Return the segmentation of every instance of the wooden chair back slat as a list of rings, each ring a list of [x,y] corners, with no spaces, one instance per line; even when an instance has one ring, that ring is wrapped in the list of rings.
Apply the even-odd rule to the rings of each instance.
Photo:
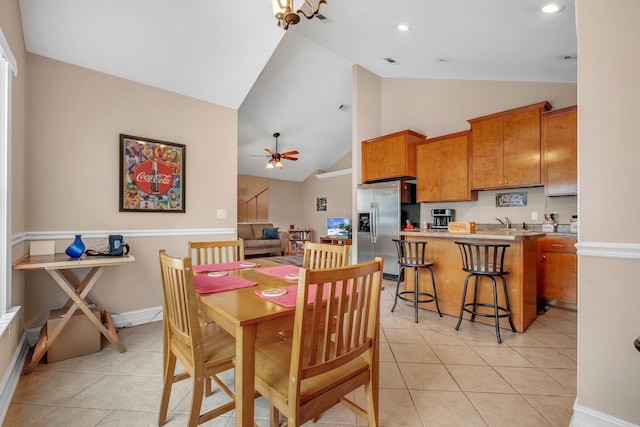
[[[238,240],[226,241],[198,242],[189,242],[189,253],[193,261],[193,265],[214,264],[239,261],[245,260],[244,245],[243,239],[236,239]]]
[[[351,245],[337,245],[321,243],[305,242],[302,267],[312,269],[325,269],[345,266],[349,265],[349,256]]]

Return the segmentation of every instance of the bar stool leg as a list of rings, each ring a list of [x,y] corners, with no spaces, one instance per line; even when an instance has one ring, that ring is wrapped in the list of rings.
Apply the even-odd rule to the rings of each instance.
[[[472,275],[473,274],[468,274],[465,280],[463,291],[462,299],[459,317],[457,325],[455,327],[456,330],[458,330],[460,326],[463,319],[463,317],[465,305],[467,290],[468,282]]]
[[[475,280],[474,288],[473,293],[473,309],[471,313],[471,316],[470,321],[473,322],[475,321],[475,314],[477,310],[477,294],[479,279],[480,276],[474,274]]]
[[[428,267],[429,270],[431,274],[434,296],[435,303],[439,317],[443,316],[440,310],[438,301],[437,290],[436,286],[434,273],[431,267]]]
[[[494,311],[495,327],[497,340],[498,344],[502,342],[500,334],[499,315],[499,311],[497,291],[497,284],[495,279],[492,275],[488,277],[492,280],[493,290]]]
[[[392,306],[391,312],[395,312],[394,311],[396,307],[399,295],[400,281],[401,276],[402,278],[403,269],[404,271],[404,266],[401,266],[399,270],[399,272],[397,282],[396,293],[393,308]]]
[[[512,321],[511,313],[510,309],[510,305],[507,288],[506,279],[502,276],[499,277],[502,279],[504,292],[505,300],[505,305],[507,313],[509,314],[507,318],[508,318],[510,326],[512,331],[515,332],[516,330]]]
[[[418,268],[414,266],[414,301],[415,319],[415,323],[418,323],[418,301],[419,297],[418,292],[419,292],[418,287]]]

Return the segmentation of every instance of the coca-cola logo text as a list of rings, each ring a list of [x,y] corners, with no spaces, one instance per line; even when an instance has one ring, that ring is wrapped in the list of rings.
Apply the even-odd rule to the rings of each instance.
[[[136,185],[144,192],[148,194],[166,194],[173,184],[173,178],[170,167],[164,163],[159,161],[147,161],[142,163],[134,170],[133,179]]]

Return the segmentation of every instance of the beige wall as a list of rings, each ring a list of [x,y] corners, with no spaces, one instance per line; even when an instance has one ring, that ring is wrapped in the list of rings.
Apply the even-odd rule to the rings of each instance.
[[[271,222],[282,231],[288,230],[291,224],[295,225],[298,227],[305,226],[301,208],[303,203],[302,194],[302,183],[298,182],[273,179],[269,179],[269,190],[270,194],[269,203],[269,221]]]
[[[640,147],[637,130],[638,100],[640,93],[640,58],[638,54],[640,3],[636,0],[619,0],[604,2],[597,0],[577,0],[578,67],[579,179],[579,212],[580,218],[578,320],[578,388],[574,426],[589,425],[588,409],[640,425],[640,353],[634,349],[633,342],[640,334],[640,229],[633,224],[640,205],[638,197]]]
[[[58,240],[56,249],[62,251],[71,242],[73,233],[123,234],[136,258],[135,264],[108,268],[92,295],[102,309],[118,313],[160,306],[161,302],[157,256],[158,249],[165,248],[172,254],[186,256],[187,240],[218,240],[235,236],[237,177],[236,161],[219,161],[237,158],[237,111],[42,57],[29,54],[27,62],[29,77],[28,118],[28,176],[26,185],[27,203],[27,231],[35,234],[47,232],[69,233],[69,238]],[[146,213],[118,211],[119,133],[186,144],[186,213]],[[29,272],[27,276],[26,327],[37,327],[43,322],[49,309],[58,307],[65,299],[44,272]],[[106,244],[106,238],[85,240],[88,248],[102,249]],[[221,234],[213,236],[187,234],[204,230],[221,230]],[[227,209],[227,219],[216,219],[216,209]]]

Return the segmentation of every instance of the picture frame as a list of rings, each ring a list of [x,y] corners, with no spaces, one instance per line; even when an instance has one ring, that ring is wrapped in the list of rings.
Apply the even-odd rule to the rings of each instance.
[[[325,196],[319,196],[318,198],[317,196],[316,206],[316,210],[319,211],[326,211],[327,209],[327,197]]]
[[[182,213],[186,212],[185,201],[185,188],[186,146],[181,144],[128,135],[120,134],[119,141],[120,174],[119,183],[119,212],[165,212]]]
[[[527,192],[514,192],[510,193],[496,193],[496,207],[523,207],[527,206]]]

